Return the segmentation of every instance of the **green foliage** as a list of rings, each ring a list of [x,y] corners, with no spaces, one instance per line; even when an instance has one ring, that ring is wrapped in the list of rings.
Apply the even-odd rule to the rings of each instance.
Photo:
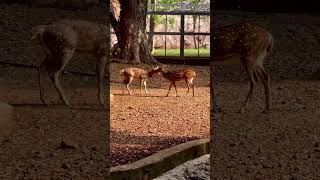
[[[184,56],[187,57],[197,57],[198,55],[198,49],[185,49],[184,52]],[[166,56],[180,56],[180,49],[167,49],[166,52]],[[200,48],[199,51],[199,57],[206,57],[210,56],[210,49],[208,48]],[[165,49],[155,49],[154,56],[165,56]]]
[[[185,1],[186,2],[190,2],[195,5],[199,4],[202,1],[200,0],[157,0],[157,4],[173,4]],[[153,16],[155,24],[165,24],[165,16],[155,15]],[[169,26],[173,27],[175,23],[175,19],[172,17],[168,17],[168,22],[167,22]],[[165,7],[157,7],[157,10],[160,11],[164,11],[169,10]],[[151,0],[148,0],[149,5],[151,2]]]

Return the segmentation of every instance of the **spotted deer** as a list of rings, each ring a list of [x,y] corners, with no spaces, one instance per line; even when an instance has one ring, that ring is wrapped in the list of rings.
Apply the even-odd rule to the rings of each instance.
[[[190,87],[191,85],[193,92],[193,97],[194,95],[194,86],[193,81],[196,76],[196,74],[194,70],[190,69],[183,69],[172,71],[163,72],[163,66],[162,66],[158,68],[158,69],[164,78],[170,81],[169,91],[168,92],[166,96],[169,96],[170,91],[172,86],[173,85],[176,91],[176,96],[179,97],[178,92],[176,86],[176,82],[185,80],[185,81],[187,85],[188,89],[187,93],[189,93]]]
[[[132,95],[131,90],[130,92],[129,86],[133,79],[136,78],[140,79],[140,94],[142,94],[142,85],[144,85],[145,93],[148,94],[147,88],[146,85],[146,81],[150,78],[155,74],[160,72],[158,68],[159,67],[153,68],[149,71],[147,71],[141,68],[132,67],[128,67],[130,68],[127,68],[120,70],[120,74],[124,76],[123,82],[129,94]],[[124,94],[124,91],[123,92]]]
[[[272,34],[263,28],[259,26],[249,23],[239,23],[225,26],[215,29],[213,34],[212,49],[215,64],[223,64],[221,65],[233,64],[237,62],[241,63],[249,77],[250,83],[250,88],[247,96],[245,101],[240,110],[241,113],[243,113],[247,110],[253,94],[255,86],[258,81],[262,82],[264,86],[266,99],[266,105],[265,112],[271,109],[271,99],[270,80],[270,76],[265,70],[263,66],[264,61],[267,55],[269,55],[273,47],[273,38]]]
[[[39,75],[40,97],[43,104],[46,104],[44,100],[42,82],[41,84],[42,75],[46,70],[61,99],[67,106],[71,107],[71,105],[67,99],[60,83],[59,76],[65,67],[73,56],[75,52],[86,53],[93,55],[96,59],[96,70],[98,85],[98,99],[101,105],[105,105],[105,102],[103,92],[103,81],[108,52],[107,45],[107,34],[106,34],[108,26],[81,20],[72,20],[67,19],[58,21],[48,25],[42,25],[36,26],[32,29],[33,35],[31,39],[38,39],[46,57],[38,69]]]

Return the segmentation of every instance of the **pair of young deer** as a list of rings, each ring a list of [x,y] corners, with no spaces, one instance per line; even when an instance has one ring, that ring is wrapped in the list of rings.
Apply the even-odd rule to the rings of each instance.
[[[176,95],[178,98],[178,92],[176,86],[176,82],[179,81],[185,80],[186,83],[188,87],[188,89],[187,93],[189,93],[190,87],[192,88],[193,92],[193,97],[194,95],[194,86],[193,81],[196,75],[195,71],[191,69],[184,69],[173,71],[164,72],[162,67],[158,67],[154,68],[153,68],[149,71],[139,68],[131,67],[120,70],[120,75],[121,73],[124,77],[123,82],[125,84],[129,94],[132,95],[131,90],[130,92],[129,86],[133,79],[136,78],[140,79],[140,92],[142,95],[142,85],[144,85],[145,93],[148,94],[147,88],[146,87],[146,83],[147,79],[152,77],[154,74],[159,73],[166,79],[170,81],[170,85],[169,90],[166,96],[169,96],[170,91],[172,86],[173,85],[176,91]]]
[[[46,69],[58,92],[62,101],[68,106],[71,106],[64,93],[60,84],[59,76],[72,57],[75,51],[80,52],[85,52],[94,55],[97,59],[98,98],[101,105],[105,104],[103,93],[103,85],[104,71],[109,51],[106,39],[106,30],[107,26],[79,20],[64,20],[51,24],[38,26],[33,29],[34,34],[32,39],[38,39],[46,55],[44,61],[39,69],[40,93],[41,99],[44,105],[43,91],[41,85],[41,73],[43,69]],[[252,98],[254,88],[257,82],[261,80],[265,87],[266,103],[266,110],[271,110],[270,78],[264,69],[263,64],[265,57],[269,54],[273,47],[273,37],[269,32],[259,26],[248,23],[239,23],[214,29],[211,48],[216,62],[225,61],[229,61],[235,59],[243,65],[249,77],[250,83],[250,89],[244,104],[241,108],[241,113],[246,110]]]

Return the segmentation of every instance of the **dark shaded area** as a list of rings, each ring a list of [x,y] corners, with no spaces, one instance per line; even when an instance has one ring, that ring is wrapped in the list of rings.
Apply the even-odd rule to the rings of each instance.
[[[111,147],[115,150],[111,150],[110,159],[112,166],[122,165],[125,164],[136,161],[173,146],[194,140],[199,139],[198,137],[183,137],[185,136],[179,137],[180,136],[175,137],[171,137],[165,136],[166,137],[154,136],[139,136],[133,135],[128,132],[117,131],[111,130],[110,135],[111,133]],[[121,144],[126,146],[118,146]]]
[[[214,2],[214,9],[219,10],[241,10],[246,11],[267,12],[282,12],[309,13],[319,13],[320,11],[315,0],[297,1],[281,0],[283,1],[275,0],[262,0],[258,1],[254,0],[217,0],[215,1]]]

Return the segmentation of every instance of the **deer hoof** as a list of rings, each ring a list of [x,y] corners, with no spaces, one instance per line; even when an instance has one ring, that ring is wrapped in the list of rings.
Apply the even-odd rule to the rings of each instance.
[[[69,103],[64,104],[70,108],[73,106]]]

